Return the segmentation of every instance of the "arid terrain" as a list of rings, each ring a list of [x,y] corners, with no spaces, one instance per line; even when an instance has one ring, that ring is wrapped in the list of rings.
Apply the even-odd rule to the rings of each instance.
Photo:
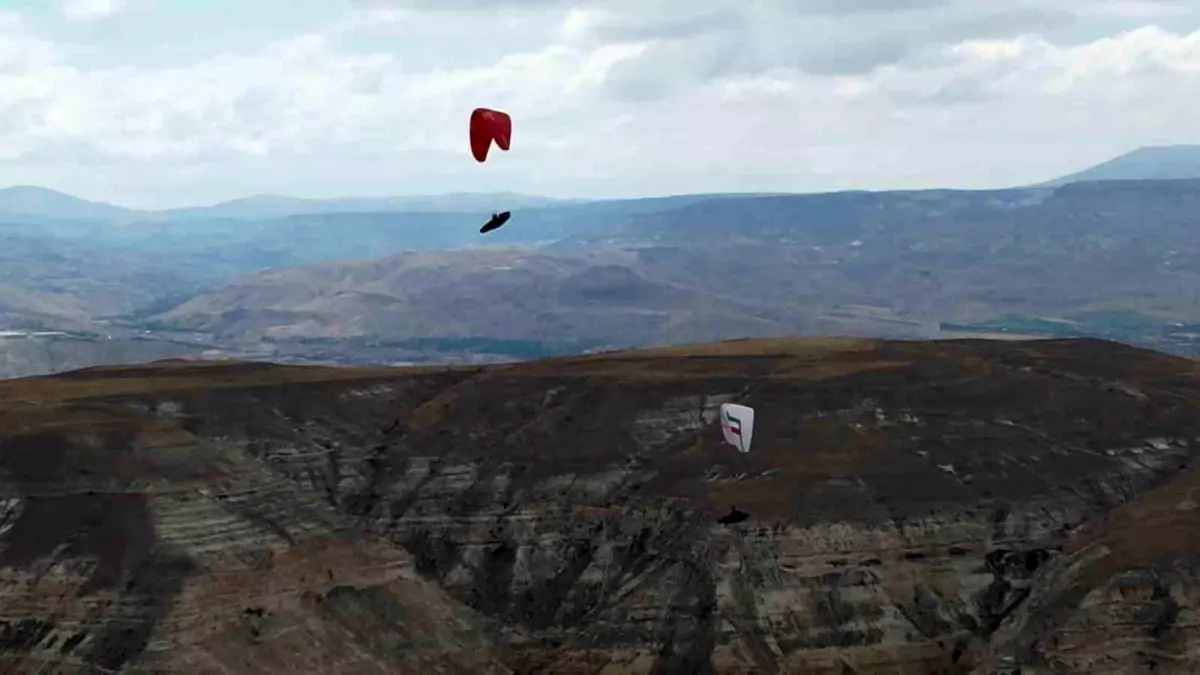
[[[1200,469],[1200,369],[1196,362],[1097,340],[897,342],[844,339],[749,340],[481,367],[361,369],[167,361],[136,367],[98,368],[0,383],[0,580],[0,669],[5,672],[629,673],[1185,673],[1200,669]],[[715,407],[731,399],[757,410],[753,448],[746,456],[721,443]],[[716,522],[734,505],[751,516],[735,526]]]

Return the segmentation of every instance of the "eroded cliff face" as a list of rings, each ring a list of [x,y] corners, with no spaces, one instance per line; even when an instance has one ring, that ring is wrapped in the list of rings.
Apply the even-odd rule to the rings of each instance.
[[[1193,459],[1200,436],[1200,377],[1195,363],[1098,341],[1019,343],[782,340],[736,342],[472,369],[355,371],[166,365],[159,371],[99,371],[37,381],[58,406],[45,424],[74,415],[66,433],[80,436],[85,414],[159,432],[159,440],[105,437],[103,465],[145,495],[134,519],[145,534],[118,554],[123,582],[61,602],[64,614],[45,609],[47,581],[33,579],[49,561],[89,560],[88,536],[64,535],[34,546],[18,527],[54,518],[28,515],[35,485],[73,485],[60,499],[85,498],[65,476],[35,476],[10,485],[1,527],[9,594],[25,604],[7,615],[53,623],[53,631],[9,641],[12,664],[52,651],[104,592],[139,608],[145,641],[123,653],[126,663],[244,669],[238,658],[316,670],[341,662],[345,672],[392,666],[389,655],[420,652],[450,672],[667,673],[1193,672],[1200,667],[1195,626],[1200,543]],[[756,408],[754,447],[746,456],[721,443],[715,409],[727,400]],[[78,589],[106,567],[63,562]],[[45,450],[54,444],[14,427],[8,442]],[[158,564],[179,587],[138,587]],[[734,505],[752,515],[735,526],[715,522]],[[127,614],[91,609],[97,629]],[[98,642],[95,636],[68,652],[77,663]],[[14,465],[4,451],[6,475],[29,475],[28,467]],[[12,394],[9,408],[32,404]],[[328,575],[360,575],[351,583]]]
[[[186,672],[191,673],[270,672],[373,673],[512,672],[493,656],[490,640],[472,612],[416,573],[410,556],[394,545],[366,535],[325,500],[240,450],[188,434],[171,415],[170,402],[153,412],[89,398],[128,388],[172,386],[173,378],[153,379],[153,368],[84,373],[0,384],[0,423],[7,433],[0,441],[0,592],[0,673]]]

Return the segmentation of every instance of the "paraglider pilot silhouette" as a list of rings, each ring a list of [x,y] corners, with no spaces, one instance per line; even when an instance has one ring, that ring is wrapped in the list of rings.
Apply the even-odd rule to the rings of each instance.
[[[498,214],[493,213],[491,219],[480,229],[480,233],[486,233],[499,228],[508,221],[511,215],[507,210]]]
[[[718,523],[725,525],[735,524],[746,520],[750,517],[748,513],[740,510],[735,506],[731,506],[731,510],[730,513],[718,519]]]

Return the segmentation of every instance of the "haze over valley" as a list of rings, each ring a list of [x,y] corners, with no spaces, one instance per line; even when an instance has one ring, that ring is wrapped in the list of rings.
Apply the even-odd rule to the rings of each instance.
[[[1200,229],[1195,227],[1200,191],[1200,147],[1145,148],[1080,174],[1078,182],[994,190],[851,191],[809,194],[706,194],[622,200],[558,200],[509,194],[375,199],[310,200],[265,196],[201,207],[154,212],[124,209],[34,187],[0,189],[4,244],[0,274],[0,308],[7,331],[63,331],[66,335],[0,337],[3,375],[14,376],[169,356],[254,358],[280,361],[368,364],[512,360],[586,351],[743,337],[830,334],[902,338],[959,336],[1102,336],[1182,354],[1200,354]],[[495,203],[515,211],[512,225],[482,237],[476,231]]]

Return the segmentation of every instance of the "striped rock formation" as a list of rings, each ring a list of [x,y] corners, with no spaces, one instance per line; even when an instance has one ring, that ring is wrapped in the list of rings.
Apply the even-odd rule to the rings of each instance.
[[[1193,466],[1200,435],[1200,370],[1194,362],[1094,340],[1018,343],[753,340],[473,368],[345,369],[167,362],[0,383],[0,665],[14,672],[188,672],[705,673],[1058,673],[1191,672],[1199,668],[1200,474]],[[756,408],[755,445],[748,455],[722,444],[715,411],[728,400]],[[715,522],[734,505],[752,517],[731,527]]]

